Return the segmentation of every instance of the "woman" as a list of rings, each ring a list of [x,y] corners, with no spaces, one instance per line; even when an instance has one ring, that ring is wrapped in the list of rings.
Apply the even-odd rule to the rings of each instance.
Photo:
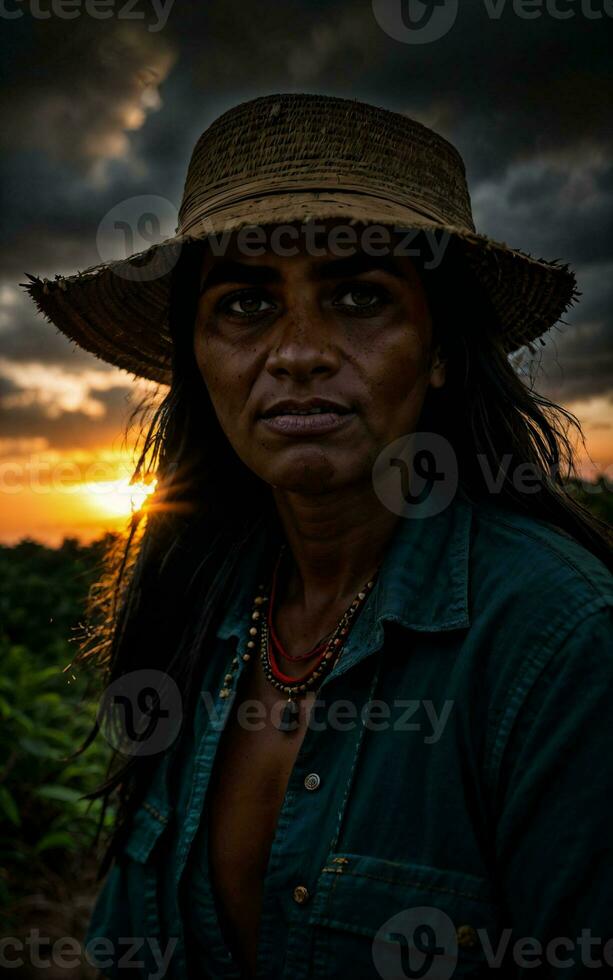
[[[610,798],[613,787],[607,695],[612,676],[610,550],[605,531],[567,495],[561,478],[572,457],[565,427],[572,418],[524,385],[508,356],[552,326],[575,296],[574,276],[566,267],[539,261],[475,234],[460,156],[444,139],[405,117],[352,101],[291,94],[253,100],[221,116],[199,139],[191,159],[176,238],[131,259],[50,284],[29,286],[41,309],[74,339],[120,366],[171,385],[150,429],[137,469],[141,479],[155,472],[159,485],[145,520],[136,521],[110,586],[107,622],[82,655],[102,657],[109,683],[100,718],[107,734],[120,724],[120,756],[99,795],[119,802],[118,822],[101,873],[109,871],[89,926],[87,953],[106,975],[297,978],[508,975],[574,976],[611,956]]]

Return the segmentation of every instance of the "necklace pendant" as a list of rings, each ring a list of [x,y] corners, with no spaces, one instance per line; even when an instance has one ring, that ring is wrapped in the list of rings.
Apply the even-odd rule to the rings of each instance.
[[[289,733],[296,730],[298,726],[299,710],[298,704],[290,696],[283,709],[279,723],[277,727],[279,731]]]

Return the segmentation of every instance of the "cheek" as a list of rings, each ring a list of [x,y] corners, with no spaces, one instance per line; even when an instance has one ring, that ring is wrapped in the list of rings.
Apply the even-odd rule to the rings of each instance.
[[[236,379],[237,372],[236,351],[230,348],[211,326],[206,327],[197,321],[196,326],[193,345],[195,360],[201,375],[208,389],[212,399],[222,392],[225,396],[224,401],[231,399],[236,386],[228,384],[231,378]]]
[[[201,329],[194,334],[194,355],[198,369],[207,389],[214,410],[221,427],[231,444],[240,454],[242,445],[249,440],[246,409],[253,386],[253,352],[229,343],[212,329],[206,332]]]
[[[210,347],[211,347],[210,338],[205,332],[204,327],[197,316],[193,334],[193,348],[194,358],[199,371],[206,385],[210,388],[210,384],[215,372],[211,369],[215,362],[215,357],[211,356]]]
[[[364,376],[372,401],[374,413],[377,417],[395,419],[400,415],[406,415],[408,423],[412,414],[420,409],[428,384],[429,376],[428,349],[420,332],[416,329],[407,329],[406,324],[399,327],[391,327],[386,333],[383,341],[371,350],[368,360],[369,369]]]
[[[232,395],[235,388],[228,383],[227,365],[229,360],[224,356],[218,341],[212,336],[197,332],[194,336],[194,342],[193,347],[196,364],[207,389],[215,413],[225,433],[231,438],[232,433],[227,430],[235,413],[232,402]]]

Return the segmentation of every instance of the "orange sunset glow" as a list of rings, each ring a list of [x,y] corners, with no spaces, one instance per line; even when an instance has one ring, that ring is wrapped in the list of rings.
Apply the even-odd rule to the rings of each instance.
[[[2,509],[0,515],[0,539],[5,543],[15,543],[26,535],[56,547],[65,536],[76,537],[87,543],[106,532],[124,530],[131,514],[145,506],[148,499],[155,489],[155,482],[132,482],[132,457],[127,453],[102,452],[88,457],[81,453],[46,454],[42,452],[26,461],[20,456],[0,460],[0,477],[2,481]]]

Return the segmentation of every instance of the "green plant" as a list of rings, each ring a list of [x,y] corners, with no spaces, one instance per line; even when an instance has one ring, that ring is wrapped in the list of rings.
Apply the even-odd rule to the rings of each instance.
[[[0,902],[11,928],[21,919],[22,902],[34,891],[45,891],[48,884],[72,875],[81,875],[84,861],[88,860],[100,810],[81,797],[94,788],[103,780],[111,749],[99,738],[82,755],[69,759],[91,729],[97,702],[96,678],[70,668],[73,650],[71,639],[83,632],[82,611],[88,589],[97,576],[106,539],[86,547],[68,538],[58,550],[28,540],[12,548],[0,547]],[[107,825],[113,820],[109,811]]]
[[[576,500],[588,509],[599,519],[613,526],[613,483],[606,479],[604,475],[600,475],[596,480],[592,482],[575,479],[568,481],[567,487]]]

